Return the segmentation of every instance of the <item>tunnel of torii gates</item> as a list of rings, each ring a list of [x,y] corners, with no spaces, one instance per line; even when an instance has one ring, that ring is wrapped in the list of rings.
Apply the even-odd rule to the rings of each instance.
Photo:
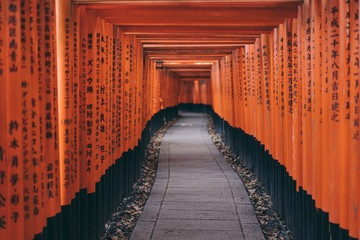
[[[130,191],[139,174],[141,158],[152,134],[177,115],[178,108],[207,112],[213,117],[216,129],[228,146],[246,162],[248,168],[252,168],[274,201],[274,206],[293,231],[296,239],[358,239],[360,235],[359,206],[360,202],[359,121],[359,0],[320,0],[316,1],[272,0],[224,0],[173,0],[96,1],[86,0],[0,0],[0,239],[94,239],[102,234],[105,222],[117,205]]]

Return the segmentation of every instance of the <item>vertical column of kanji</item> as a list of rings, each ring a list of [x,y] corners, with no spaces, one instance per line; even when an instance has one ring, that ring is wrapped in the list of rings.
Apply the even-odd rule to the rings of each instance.
[[[229,107],[227,103],[226,89],[226,85],[227,81],[226,74],[225,61],[225,57],[223,57],[220,62],[220,68],[219,66],[220,76],[220,82],[221,104],[223,107],[222,106],[221,116],[224,120],[228,121],[228,117],[227,119],[228,113],[228,109]]]
[[[139,73],[138,75],[137,61],[138,57],[137,46],[137,41],[136,36],[134,36],[132,42],[132,63],[131,61],[132,69],[132,90],[132,99],[133,97],[132,104],[132,132],[131,130],[132,136],[132,142],[133,148],[138,145],[137,144],[137,135],[138,135],[137,131],[138,127],[137,116],[137,110],[138,92],[137,88],[138,80]]]
[[[283,126],[285,122],[284,120],[285,112],[284,114],[285,96],[284,87],[285,79],[285,49],[286,37],[285,28],[284,24],[280,24],[278,28],[278,38],[279,42],[278,55],[278,64],[279,70],[278,78],[279,76],[278,83],[278,116],[277,120],[278,150],[278,159],[281,164],[288,166],[285,157],[284,159],[286,144],[287,146],[286,140],[284,137],[285,130]]]
[[[239,110],[239,128],[244,129],[244,121],[245,123],[244,117],[244,113],[243,115],[244,109],[244,102],[245,90],[244,85],[246,73],[243,71],[246,69],[245,66],[245,58],[244,60],[245,49],[246,48],[242,47],[236,52],[237,55],[236,59],[238,67],[238,81],[239,87],[238,85],[239,95],[239,105],[237,105]]]
[[[291,158],[293,170],[293,175],[292,175],[298,187],[301,179],[301,162],[301,151],[302,153],[301,144],[301,108],[302,110],[301,101],[301,77],[299,69],[299,63],[300,59],[299,56],[299,52],[298,23],[298,19],[292,19],[292,51],[291,55],[292,61],[292,78],[293,86],[292,90],[293,94],[292,98],[293,102],[292,125],[293,123],[292,132],[292,137],[291,142],[292,150],[292,154]]]
[[[255,137],[256,137],[257,130],[256,121],[257,116],[256,109],[256,79],[255,75],[256,73],[255,66],[256,68],[255,55],[255,45],[251,43],[250,48],[250,71],[249,86],[250,108],[249,106],[250,114],[250,126],[251,126],[250,130],[250,134]]]
[[[156,93],[155,97],[156,95],[155,101],[156,99],[156,108],[155,113],[159,112],[161,109],[161,84],[164,74],[164,69],[160,69],[156,70],[156,75],[155,79],[156,83],[155,84]]]
[[[150,104],[149,113],[149,118],[151,118],[153,114],[154,104],[154,84],[154,70],[155,72],[154,65],[154,60],[149,60],[149,74],[148,78],[149,82],[148,84],[149,94],[149,106]]]
[[[52,62],[51,66],[52,82],[52,102],[53,106],[52,111],[53,111],[52,115],[53,117],[52,121],[53,127],[53,148],[54,150],[53,165],[48,165],[46,169],[48,173],[48,180],[52,177],[50,172],[51,170],[53,174],[53,190],[54,196],[52,208],[52,213],[56,214],[60,212],[61,205],[60,194],[60,173],[59,150],[59,114],[58,107],[59,109],[58,94],[58,78],[57,71],[58,73],[57,63],[57,54],[56,16],[56,2],[53,0],[50,3],[51,12],[50,32],[51,30],[50,38]],[[52,181],[50,181],[50,186],[52,183]]]
[[[144,110],[143,113],[144,114],[143,119],[144,127],[145,127],[149,119],[149,117],[150,113],[149,113],[151,105],[150,100],[149,82],[150,70],[150,62],[149,58],[145,52],[144,55],[144,71],[143,84],[144,98],[143,105],[142,105]]]
[[[268,57],[269,61],[268,64],[269,72],[271,73],[269,79],[269,106],[270,110],[269,115],[269,123],[271,127],[270,126],[269,132],[270,136],[269,137],[269,147],[268,149],[270,154],[273,154],[274,150],[274,138],[273,133],[275,129],[275,127],[273,123],[274,121],[274,117],[273,119],[275,106],[274,103],[274,76],[275,72],[274,61],[274,35],[273,37],[274,32],[272,31],[268,36],[268,50],[269,54]]]
[[[122,58],[123,65],[122,63],[123,69],[123,79],[124,77],[123,84],[124,84],[123,89],[123,112],[124,116],[123,120],[124,152],[128,151],[130,147],[129,142],[129,100],[130,78],[130,37],[131,36],[122,34],[122,42],[121,40],[122,45],[123,53],[122,51],[123,59]]]
[[[311,33],[310,2],[311,1],[307,0],[304,5],[304,15],[303,13],[304,22],[303,37],[302,56],[303,54],[302,74],[303,78],[302,85],[303,89],[302,94],[303,98],[302,125],[303,159],[303,188],[311,194],[311,181],[312,173],[310,168],[312,163],[311,160],[312,155],[311,150],[311,114],[312,110],[311,105],[312,104],[311,99],[312,80],[311,77],[312,64],[311,59]]]
[[[244,83],[243,81],[244,91],[244,111],[243,115],[244,121],[244,129],[243,129],[246,133],[250,134],[250,122],[249,109],[250,89],[250,84],[249,86],[250,78],[250,66],[249,45],[246,45],[244,50],[243,61]]]
[[[221,90],[221,84],[220,67],[220,60],[217,61],[216,70],[216,85],[217,87],[216,92],[218,93],[217,102],[218,109],[216,110],[218,111],[217,113],[220,117],[221,115],[221,114],[223,106],[221,102],[222,95]]]
[[[359,38],[359,4],[355,1],[350,1],[350,73],[350,137],[349,180],[349,200],[348,205],[351,206],[349,210],[349,236],[356,238],[360,237],[359,230],[359,215],[358,211],[359,203],[358,188],[359,190],[358,173],[358,169],[360,157],[359,148],[359,132],[360,128],[359,107],[359,99],[360,95],[359,88],[359,49],[360,45]]]
[[[71,8],[71,1],[61,1],[57,0],[57,46],[58,76],[59,86],[58,90],[59,100],[59,141],[60,163],[60,181],[61,205],[67,205],[71,203],[72,192],[71,185],[71,169],[72,155],[73,133],[73,98],[72,94],[73,90],[72,81],[72,58],[73,58],[71,49],[72,45],[72,38],[71,34],[72,30]]]
[[[137,103],[138,99],[137,95],[138,93],[137,89],[138,79],[139,73],[138,75],[137,60],[138,56],[137,47],[137,41],[135,35],[132,42],[132,62],[131,60],[132,70],[132,98],[133,98],[132,103],[132,120],[133,122],[131,135],[132,133],[132,145],[134,148],[137,144],[137,131],[138,127],[137,116]]]
[[[214,111],[215,111],[216,107],[216,103],[214,102],[215,96],[214,90],[215,82],[215,72],[214,74],[215,70],[215,65],[214,63],[211,67],[210,77],[211,93],[212,96],[211,105]],[[181,89],[179,88],[179,96],[178,100],[180,104],[181,103],[180,99],[181,93]],[[180,85],[179,87],[181,87],[181,83],[180,81]]]
[[[134,62],[134,35],[130,35],[129,38],[129,43],[126,50],[127,51],[129,52],[128,63],[129,68],[128,69],[129,74],[128,85],[128,101],[129,99],[128,105],[129,103],[128,112],[128,133],[129,149],[133,151],[134,143],[134,112],[135,100],[134,95],[135,97],[134,90],[134,81],[136,81],[135,77],[136,77],[135,73]]]
[[[224,107],[223,103],[222,102],[222,94],[221,71],[221,63],[219,59],[216,69],[217,73],[216,74],[217,78],[218,92],[218,115],[221,117],[223,117],[222,114]]]
[[[255,78],[256,91],[256,111],[257,115],[256,119],[257,129],[257,139],[262,143],[260,144],[264,144],[264,125],[265,127],[264,119],[264,115],[263,106],[264,102],[263,89],[263,71],[262,66],[261,45],[261,40],[262,39],[258,38],[255,41],[255,73],[256,79]]]
[[[322,112],[321,117],[322,127],[321,131],[322,133],[322,137],[321,152],[324,163],[322,166],[322,187],[321,185],[322,193],[321,192],[322,199],[321,203],[323,212],[329,212],[330,207],[329,190],[328,184],[330,183],[329,176],[328,152],[329,144],[329,140],[328,136],[329,134],[330,112],[329,105],[332,97],[330,91],[330,85],[329,81],[330,75],[330,67],[329,63],[331,59],[331,55],[329,53],[329,35],[328,33],[330,24],[328,24],[329,18],[329,0],[321,0],[321,27],[322,25],[321,34],[321,53],[323,61],[321,67],[321,104]]]
[[[316,199],[316,207],[321,207],[321,185],[322,165],[321,151],[316,150],[321,148],[322,135],[321,132],[321,65],[322,61],[321,54],[321,38],[321,2],[311,1],[311,30],[312,34],[311,41],[312,69],[311,76],[312,80],[312,87],[311,91],[312,99],[312,105],[311,122],[312,124],[311,139],[312,167],[311,167],[313,174],[311,183],[313,191],[312,195],[314,200]]]
[[[328,150],[328,167],[329,172],[328,181],[330,204],[329,221],[333,223],[338,223],[339,217],[339,178],[340,172],[338,167],[336,164],[339,158],[339,147],[338,140],[340,132],[339,100],[339,95],[340,69],[340,60],[338,56],[340,50],[339,41],[339,1],[334,0],[330,0],[328,12],[328,32],[329,64],[329,90],[331,99],[326,107],[327,107],[330,113],[329,129],[332,129],[327,134],[329,147]]]
[[[145,109],[144,114],[144,125],[146,125],[150,119],[151,100],[150,83],[150,74],[151,76],[150,67],[151,62],[148,57],[146,53],[144,56],[144,83],[143,87],[144,91],[144,95],[143,108]]]
[[[278,54],[278,39],[277,28],[274,28],[274,29],[271,34],[271,41],[273,46],[272,57],[273,61],[272,62],[272,69],[273,77],[271,87],[271,96],[272,102],[271,100],[272,106],[271,117],[272,133],[271,131],[272,138],[271,142],[272,142],[272,153],[273,158],[277,159],[278,150],[277,147],[277,114],[278,100],[277,96],[278,92],[277,88],[278,78],[278,62],[277,58]]]
[[[155,71],[154,64],[154,60],[149,60],[148,66],[149,66],[148,86],[149,98],[149,113],[148,120],[152,120],[151,119],[153,112],[154,105],[153,96],[154,96],[153,89],[153,83]]]
[[[118,151],[117,158],[121,158],[123,151],[123,142],[124,144],[123,137],[123,96],[122,65],[122,51],[121,34],[120,30],[117,26],[116,29],[115,33],[116,43],[116,95],[117,93],[116,103],[117,107],[116,112],[117,110],[116,119],[116,126],[118,145],[117,143]]]
[[[239,67],[240,63],[237,61],[240,61],[239,54],[239,49],[235,49],[237,50],[233,50],[232,55],[232,65],[233,79],[234,107],[234,115],[235,127],[238,128],[240,127],[240,117],[241,115],[240,110],[241,112],[240,103],[240,93],[241,89],[239,79]]]
[[[254,127],[254,131],[253,136],[259,141],[261,141],[261,139],[258,119],[260,115],[259,109],[258,107],[260,103],[259,100],[259,95],[258,76],[259,78],[258,71],[258,61],[257,54],[258,54],[257,50],[259,45],[259,42],[258,37],[253,44],[254,48],[252,63],[253,77],[252,81],[253,87],[252,92],[253,90],[253,108],[254,114],[253,112]]]
[[[233,90],[232,88],[233,96],[233,107],[234,123],[234,127],[238,128],[239,126],[239,120],[238,115],[239,117],[239,108],[238,110],[239,102],[239,74],[238,69],[237,56],[236,51],[238,51],[238,48],[237,50],[233,50],[231,56],[231,64],[232,80]]]
[[[7,61],[8,52],[7,31],[6,26],[8,23],[7,15],[5,13],[8,6],[5,0],[1,0],[0,3],[0,112],[2,113],[0,117],[0,128],[2,132],[8,130],[7,125],[7,81],[7,74],[8,70]],[[0,239],[6,239],[10,238],[9,231],[10,219],[6,208],[10,206],[10,198],[8,192],[8,183],[10,178],[8,178],[7,166],[9,161],[8,154],[9,147],[8,142],[8,134],[3,134],[0,138]]]
[[[356,72],[356,70],[354,70],[354,74],[355,80],[350,81],[356,84],[352,84],[354,87],[353,95],[351,97],[351,103],[353,103],[352,109],[351,113],[353,117],[353,121],[351,129],[352,138],[357,150],[359,147],[359,132],[360,128],[359,123],[360,112],[358,111],[360,107],[360,97],[359,76]],[[360,2],[358,3],[355,2],[354,4],[358,4],[357,10],[359,11],[354,14],[357,15],[357,23],[354,25],[357,26],[357,30],[360,31],[359,27],[360,25],[360,19],[359,15],[360,7]],[[354,201],[356,206],[353,205],[353,212],[355,212],[355,215],[358,214],[357,208],[359,205],[360,200],[358,194]],[[355,194],[360,191],[360,175],[357,175],[356,179],[356,183],[354,187],[358,187],[354,191]],[[352,157],[355,153],[357,156],[356,158],[352,158],[353,162],[358,160],[360,156],[359,153],[352,150],[351,155]],[[360,222],[357,217],[357,237],[360,238]],[[355,49],[357,50],[356,46],[358,45],[360,48],[360,38],[358,34],[355,34],[355,39],[357,40],[357,44],[354,45]],[[359,68],[359,59],[355,59],[355,64],[358,67],[353,69],[360,69]],[[352,161],[352,168],[357,169],[355,163],[354,165]],[[352,175],[356,175],[352,172],[351,173]],[[352,176],[351,180],[354,178]],[[351,148],[354,149],[356,148]]]
[[[262,34],[261,37],[261,50],[262,66],[261,66],[263,70],[263,91],[264,91],[263,95],[264,99],[263,110],[264,112],[263,121],[265,121],[264,126],[264,140],[263,144],[265,145],[265,149],[269,150],[270,152],[270,146],[271,128],[272,128],[270,119],[271,109],[271,101],[270,96],[271,86],[270,88],[272,74],[270,64],[271,58],[270,53],[271,49],[270,42],[270,35],[268,34]]]
[[[287,170],[292,177],[293,173],[293,168],[291,158],[292,160],[292,140],[293,124],[292,120],[293,108],[293,82],[292,45],[293,41],[292,40],[292,19],[284,21],[284,127],[284,161],[286,165]]]
[[[117,149],[117,140],[118,142],[116,135],[116,119],[117,121],[116,112],[116,97],[117,99],[116,90],[116,40],[114,32],[114,27],[112,24],[108,24],[109,40],[109,76],[111,84],[110,83],[111,92],[110,90],[109,101],[109,105],[110,109],[109,118],[111,121],[110,125],[111,127],[110,135],[111,137],[111,146],[109,146],[109,150],[111,155],[110,160],[111,165],[115,164],[116,159],[118,158],[116,153]]]
[[[80,160],[79,156],[80,152],[80,136],[81,132],[79,123],[81,114],[80,111],[80,74],[80,44],[79,33],[80,13],[80,9],[78,5],[74,5],[73,18],[72,33],[73,49],[72,47],[73,59],[73,65],[72,69],[73,87],[73,142],[72,146],[73,154],[73,159],[70,166],[72,170],[71,171],[71,178],[72,190],[71,199],[75,198],[75,194],[80,191],[80,173],[79,175],[80,167]]]
[[[35,186],[34,191],[34,204],[35,226],[35,234],[38,234],[42,232],[43,223],[45,222],[44,214],[45,214],[43,206],[44,185],[43,178],[43,170],[45,163],[47,159],[46,153],[49,141],[46,136],[47,131],[46,126],[46,114],[51,111],[51,102],[47,104],[49,100],[49,93],[48,84],[51,80],[50,79],[50,74],[47,75],[47,68],[45,65],[46,59],[49,59],[49,57],[45,57],[45,15],[49,13],[45,13],[45,1],[37,2],[37,27],[38,71],[38,83],[39,105],[39,115],[40,121],[38,126],[40,130],[40,155],[38,161],[34,163],[35,169],[32,179]]]
[[[350,1],[339,1],[339,33],[340,41],[339,46],[340,50],[339,55],[340,68],[343,71],[339,71],[339,80],[340,78],[339,87],[340,121],[340,129],[339,144],[340,154],[337,168],[338,167],[340,168],[339,185],[340,204],[339,209],[340,214],[339,222],[341,229],[349,229],[349,175],[350,141],[350,66],[350,14]]]
[[[109,149],[111,149],[111,120],[109,117],[111,111],[110,110],[111,105],[110,104],[111,84],[111,80],[109,64],[110,63],[109,56],[110,55],[109,50],[110,43],[109,42],[109,37],[108,25],[103,18],[101,22],[102,24],[102,35],[105,41],[103,57],[104,59],[103,61],[102,80],[104,88],[104,96],[103,94],[104,102],[104,113],[103,111],[105,121],[101,124],[104,125],[104,130],[105,140],[102,146],[104,146],[104,153],[105,157],[103,161],[102,160],[102,165],[101,176],[104,175],[106,170],[109,166],[111,159],[111,155]]]
[[[274,54],[273,52],[274,58],[274,66],[273,64],[274,69],[273,96],[274,101],[273,124],[274,131],[273,132],[274,139],[273,140],[274,145],[274,150],[273,155],[276,160],[280,161],[279,156],[279,134],[278,130],[279,114],[279,81],[280,75],[279,54],[280,44],[279,37],[278,28],[275,28],[273,33],[274,49],[273,48]]]
[[[142,104],[144,100],[143,93],[143,71],[144,73],[143,64],[144,60],[143,58],[143,54],[142,45],[140,41],[141,40],[137,40],[137,45],[136,43],[137,51],[137,99],[138,97],[136,109],[137,113],[137,121],[138,125],[137,130],[137,140],[141,140],[141,134],[144,127],[142,119],[142,113],[143,111]]]
[[[24,239],[31,239],[34,235],[33,228],[28,226],[32,224],[33,219],[30,214],[30,206],[29,204],[31,199],[30,190],[32,186],[30,179],[32,175],[31,156],[31,94],[32,88],[31,83],[32,81],[30,51],[30,26],[29,17],[34,9],[29,9],[31,3],[28,1],[26,2],[22,0],[20,3],[21,9],[21,57],[22,99],[22,119],[21,119],[23,126],[22,133],[23,131],[22,137],[23,145],[21,146],[22,150],[22,158],[20,159],[12,159],[11,164],[18,164],[19,160],[23,160],[23,166],[24,186],[23,190],[24,206]]]
[[[107,97],[108,91],[107,61],[107,34],[105,26],[105,20],[97,17],[96,24],[96,31],[97,35],[100,34],[100,49],[99,48],[100,54],[97,58],[96,63],[96,67],[99,63],[100,66],[96,68],[97,80],[99,83],[99,131],[99,142],[100,156],[99,169],[96,182],[99,182],[101,177],[105,172],[108,158],[107,151],[107,143],[108,121],[107,116],[108,108]],[[99,61],[97,60],[99,56]],[[98,36],[97,41],[99,40]]]
[[[104,155],[101,148],[102,144],[103,136],[101,119],[102,109],[103,109],[102,102],[103,93],[102,82],[102,56],[103,58],[101,46],[103,46],[102,42],[101,21],[101,17],[94,16],[94,30],[95,40],[94,57],[95,83],[94,87],[95,95],[95,112],[94,116],[95,122],[94,120],[95,127],[94,131],[95,137],[94,141],[92,143],[96,146],[94,146],[97,151],[96,156],[93,167],[94,167],[94,184],[98,183],[101,176],[101,168]],[[94,191],[96,190],[94,186]]]
[[[216,94],[215,91],[215,82],[216,84],[215,75],[215,65],[214,63],[211,67],[211,74],[210,78],[211,90],[212,99],[211,104],[214,111],[216,111],[216,102],[214,101],[215,99]],[[180,100],[181,92],[179,89],[179,103],[181,103]],[[181,87],[181,83],[180,81],[180,85]]]
[[[229,109],[227,91],[227,85],[228,81],[226,69],[226,60],[225,62],[226,57],[223,57],[221,61],[221,66],[220,70],[221,76],[221,87],[222,98],[221,100],[222,104],[224,107],[221,115],[222,117],[225,121],[229,121],[228,116]]]
[[[229,103],[230,105],[229,87],[229,83],[228,66],[228,56],[224,56],[226,57],[223,57],[221,72],[221,78],[224,84],[223,85],[223,103],[225,111],[224,110],[223,116],[224,120],[230,123],[230,108]]]
[[[228,55],[228,62],[227,69],[229,81],[229,85],[228,89],[229,93],[229,113],[230,123],[232,127],[235,127],[234,106],[234,87],[233,83],[234,81],[233,72],[233,68],[232,55]]]
[[[136,85],[137,95],[136,93],[137,99],[136,109],[137,123],[137,131],[136,141],[137,145],[141,139],[141,134],[143,129],[142,126],[142,120],[141,116],[142,114],[142,110],[143,94],[142,90],[143,74],[143,55],[142,46],[140,40],[136,39],[136,45],[135,45],[137,52],[137,57],[136,61],[137,65],[136,69],[137,73],[137,80]]]
[[[41,184],[41,178],[40,178],[42,171],[41,164],[44,160],[44,144],[46,140],[44,136],[45,130],[44,117],[45,101],[44,77],[45,78],[44,68],[45,70],[43,56],[44,58],[44,38],[43,33],[44,21],[44,7],[43,2],[37,2],[36,20],[36,24],[37,30],[35,40],[36,38],[37,50],[37,60],[36,64],[37,74],[37,90],[36,101],[33,102],[33,108],[38,116],[38,119],[32,119],[38,123],[33,129],[38,135],[39,133],[38,143],[34,144],[34,149],[38,150],[38,154],[34,154],[32,159],[33,169],[33,174],[31,178],[32,183],[33,199],[33,203],[34,225],[34,233],[37,234],[42,231],[41,221],[42,223],[42,212],[40,206],[41,195],[42,191]]]
[[[7,205],[7,213],[6,226],[9,232],[8,239],[20,239],[24,238],[24,213],[23,209],[24,205],[23,198],[23,162],[22,151],[23,141],[22,137],[23,124],[21,119],[22,103],[22,99],[21,56],[21,34],[20,26],[21,22],[20,17],[20,1],[16,0],[7,0],[4,5],[5,9],[5,47],[6,49],[4,53],[5,57],[5,82],[4,86],[6,90],[6,98],[4,102],[9,104],[6,110],[6,128],[4,128],[6,136],[8,148],[4,148],[9,152],[5,153],[8,158],[8,162],[6,166],[5,178],[7,187],[7,197],[9,205]]]
[[[87,19],[86,44],[87,49],[86,56],[86,115],[85,119],[86,123],[86,169],[87,189],[87,193],[95,193],[95,166],[99,156],[96,146],[96,106],[97,108],[96,99],[97,96],[96,91],[96,81],[95,68],[96,60],[95,62],[96,54],[96,35],[94,27],[94,22],[95,20],[93,12],[88,10],[86,21]]]
[[[109,22],[108,24],[105,20],[105,25],[103,25],[106,33],[105,38],[106,45],[105,46],[105,52],[106,76],[105,80],[107,84],[106,85],[105,93],[106,105],[106,113],[105,117],[106,131],[106,143],[105,148],[107,152],[107,159],[105,163],[105,170],[109,168],[112,164],[113,159],[112,158],[112,120],[111,115],[112,109],[111,111],[112,106],[111,99],[112,86],[111,65],[112,43],[111,32],[109,28]]]
[[[86,10],[83,6],[79,8],[79,20],[78,24],[79,34],[78,36],[79,40],[79,61],[78,65],[79,69],[79,132],[79,156],[80,172],[79,176],[80,180],[80,189],[83,189],[87,187],[86,164],[86,157],[87,150],[86,146],[87,140],[87,127],[86,123],[87,111],[86,104],[86,100],[87,68],[87,21]]]
[[[148,120],[150,120],[152,116],[153,106],[153,91],[152,93],[153,87],[153,78],[154,74],[153,65],[153,60],[150,60],[149,58],[148,65],[148,90],[149,96],[148,94],[149,107],[149,111]]]

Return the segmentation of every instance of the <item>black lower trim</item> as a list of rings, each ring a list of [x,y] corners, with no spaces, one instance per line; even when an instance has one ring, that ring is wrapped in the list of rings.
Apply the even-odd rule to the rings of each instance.
[[[242,159],[248,168],[253,170],[257,177],[263,184],[267,193],[271,196],[275,209],[282,217],[286,222],[289,228],[293,231],[294,239],[314,240],[323,239],[354,240],[349,235],[348,230],[343,229],[337,224],[329,223],[329,214],[315,207],[315,202],[309,194],[300,187],[299,191],[296,190],[296,182],[288,173],[285,167],[272,157],[262,144],[254,137],[246,133],[241,129],[230,126],[228,122],[223,119],[213,111],[212,107],[208,105],[183,104],[178,108],[185,111],[195,111],[208,113],[213,119],[215,129],[222,139],[224,143],[230,147],[232,151]]]
[[[47,219],[47,224],[42,233],[35,236],[34,239],[39,240],[47,239],[56,240],[69,240],[98,239],[103,234],[106,221],[119,203],[131,192],[133,184],[140,176],[141,163],[147,146],[150,141],[152,135],[160,129],[165,123],[170,121],[178,115],[178,107],[171,107],[166,109],[162,110],[155,114],[147,124],[141,135],[142,136],[137,145],[134,149],[124,153],[121,158],[117,159],[113,165],[109,167],[96,185],[96,189],[95,193],[88,194],[86,189],[81,189],[72,201],[70,205],[62,206],[60,213],[53,217]]]

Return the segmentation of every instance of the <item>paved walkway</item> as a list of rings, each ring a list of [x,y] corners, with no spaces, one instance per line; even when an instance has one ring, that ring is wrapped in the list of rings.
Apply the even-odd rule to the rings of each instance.
[[[204,114],[182,113],[182,118],[168,130],[161,143],[158,172],[153,188],[144,210],[131,237],[131,240],[187,239],[205,240],[246,239],[260,240],[264,238],[254,211],[242,182],[223,157],[213,143],[208,134],[207,127],[207,118]]]

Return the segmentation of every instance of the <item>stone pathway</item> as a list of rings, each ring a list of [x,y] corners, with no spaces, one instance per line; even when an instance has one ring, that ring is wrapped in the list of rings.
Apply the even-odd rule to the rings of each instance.
[[[188,113],[181,113],[182,118],[167,131],[161,144],[158,170],[154,185],[144,210],[131,236],[131,240],[190,239],[203,240],[247,239],[260,240],[264,237],[244,186],[238,175],[234,172],[210,139],[207,129],[207,118],[204,114]]]

